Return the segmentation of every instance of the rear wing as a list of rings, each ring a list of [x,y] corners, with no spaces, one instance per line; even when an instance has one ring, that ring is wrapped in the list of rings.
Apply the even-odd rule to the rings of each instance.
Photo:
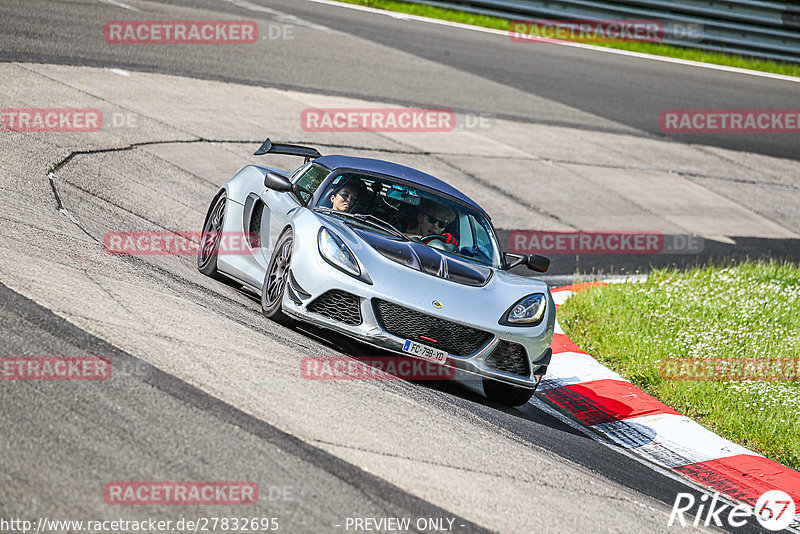
[[[315,148],[297,145],[273,143],[268,137],[267,139],[253,155],[275,154],[300,156],[305,158],[305,162],[321,157],[320,152]]]

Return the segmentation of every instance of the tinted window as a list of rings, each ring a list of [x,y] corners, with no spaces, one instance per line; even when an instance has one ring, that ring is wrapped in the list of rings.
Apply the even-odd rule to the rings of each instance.
[[[305,189],[312,195],[330,172],[329,169],[317,164],[310,163],[297,171],[292,181],[297,185]],[[303,198],[307,201],[310,195],[301,191]]]
[[[468,207],[427,189],[410,186],[387,177],[379,177],[352,172],[342,172],[333,179],[324,194],[319,197],[318,207],[330,210],[331,214],[348,213],[354,216],[349,218],[348,224],[359,225],[369,225],[369,221],[357,222],[358,215],[370,215],[384,221],[405,234],[407,238],[485,265],[500,266],[500,253],[489,222],[483,215]],[[390,230],[371,226],[372,231],[392,235]]]

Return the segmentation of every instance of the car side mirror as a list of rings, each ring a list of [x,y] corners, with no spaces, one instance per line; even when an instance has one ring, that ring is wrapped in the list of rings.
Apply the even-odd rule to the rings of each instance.
[[[544,273],[549,269],[550,263],[549,258],[538,254],[522,255],[510,253],[504,253],[505,266],[504,270],[510,270],[520,265],[524,264],[528,269]]]
[[[298,185],[291,183],[288,177],[274,172],[267,172],[264,181],[264,185],[269,189],[279,192],[291,192],[302,206],[306,206],[311,199],[312,193],[306,189]]]
[[[292,185],[288,177],[274,172],[267,172],[264,181],[265,187],[278,192],[289,192],[293,190]]]
[[[550,258],[537,254],[531,254],[526,256],[525,265],[531,270],[543,273],[547,272],[549,268],[550,264]]]

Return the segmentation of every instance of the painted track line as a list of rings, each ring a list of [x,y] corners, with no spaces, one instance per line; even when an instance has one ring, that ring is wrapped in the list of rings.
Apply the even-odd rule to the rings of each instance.
[[[136,12],[140,12],[140,10],[127,4],[122,3],[115,0],[98,0],[101,2],[118,7],[126,9],[132,11]]]
[[[649,60],[720,71],[792,82],[800,84],[800,77],[796,77],[729,66],[714,64],[631,51],[547,38],[531,39],[545,43],[619,55]],[[466,24],[380,9],[354,4],[343,3],[332,0],[305,0],[310,2],[388,16],[397,19],[427,23],[508,37],[508,31]]]

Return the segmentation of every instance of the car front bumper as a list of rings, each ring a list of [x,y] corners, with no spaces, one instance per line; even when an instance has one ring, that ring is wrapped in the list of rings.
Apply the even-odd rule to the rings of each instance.
[[[370,345],[409,357],[416,357],[402,350],[407,339],[390,333],[381,323],[374,310],[373,299],[392,299],[377,287],[364,284],[340,272],[321,260],[318,265],[292,266],[291,279],[287,283],[283,304],[283,312],[300,321],[335,331]],[[511,385],[532,389],[536,388],[550,361],[553,317],[555,307],[548,293],[548,316],[540,327],[522,328],[509,328],[500,326],[496,329],[460,321],[443,313],[436,314],[426,310],[421,310],[395,300],[394,304],[417,313],[444,320],[488,333],[488,340],[471,353],[463,356],[448,352],[447,362],[441,364],[476,376],[495,380]],[[330,290],[344,291],[357,298],[361,324],[350,324],[310,310],[309,305]],[[525,349],[529,372],[525,375],[503,371],[487,364],[487,360],[504,341],[520,345]],[[412,341],[436,347],[417,338]],[[416,276],[430,277],[420,273],[412,273]]]

